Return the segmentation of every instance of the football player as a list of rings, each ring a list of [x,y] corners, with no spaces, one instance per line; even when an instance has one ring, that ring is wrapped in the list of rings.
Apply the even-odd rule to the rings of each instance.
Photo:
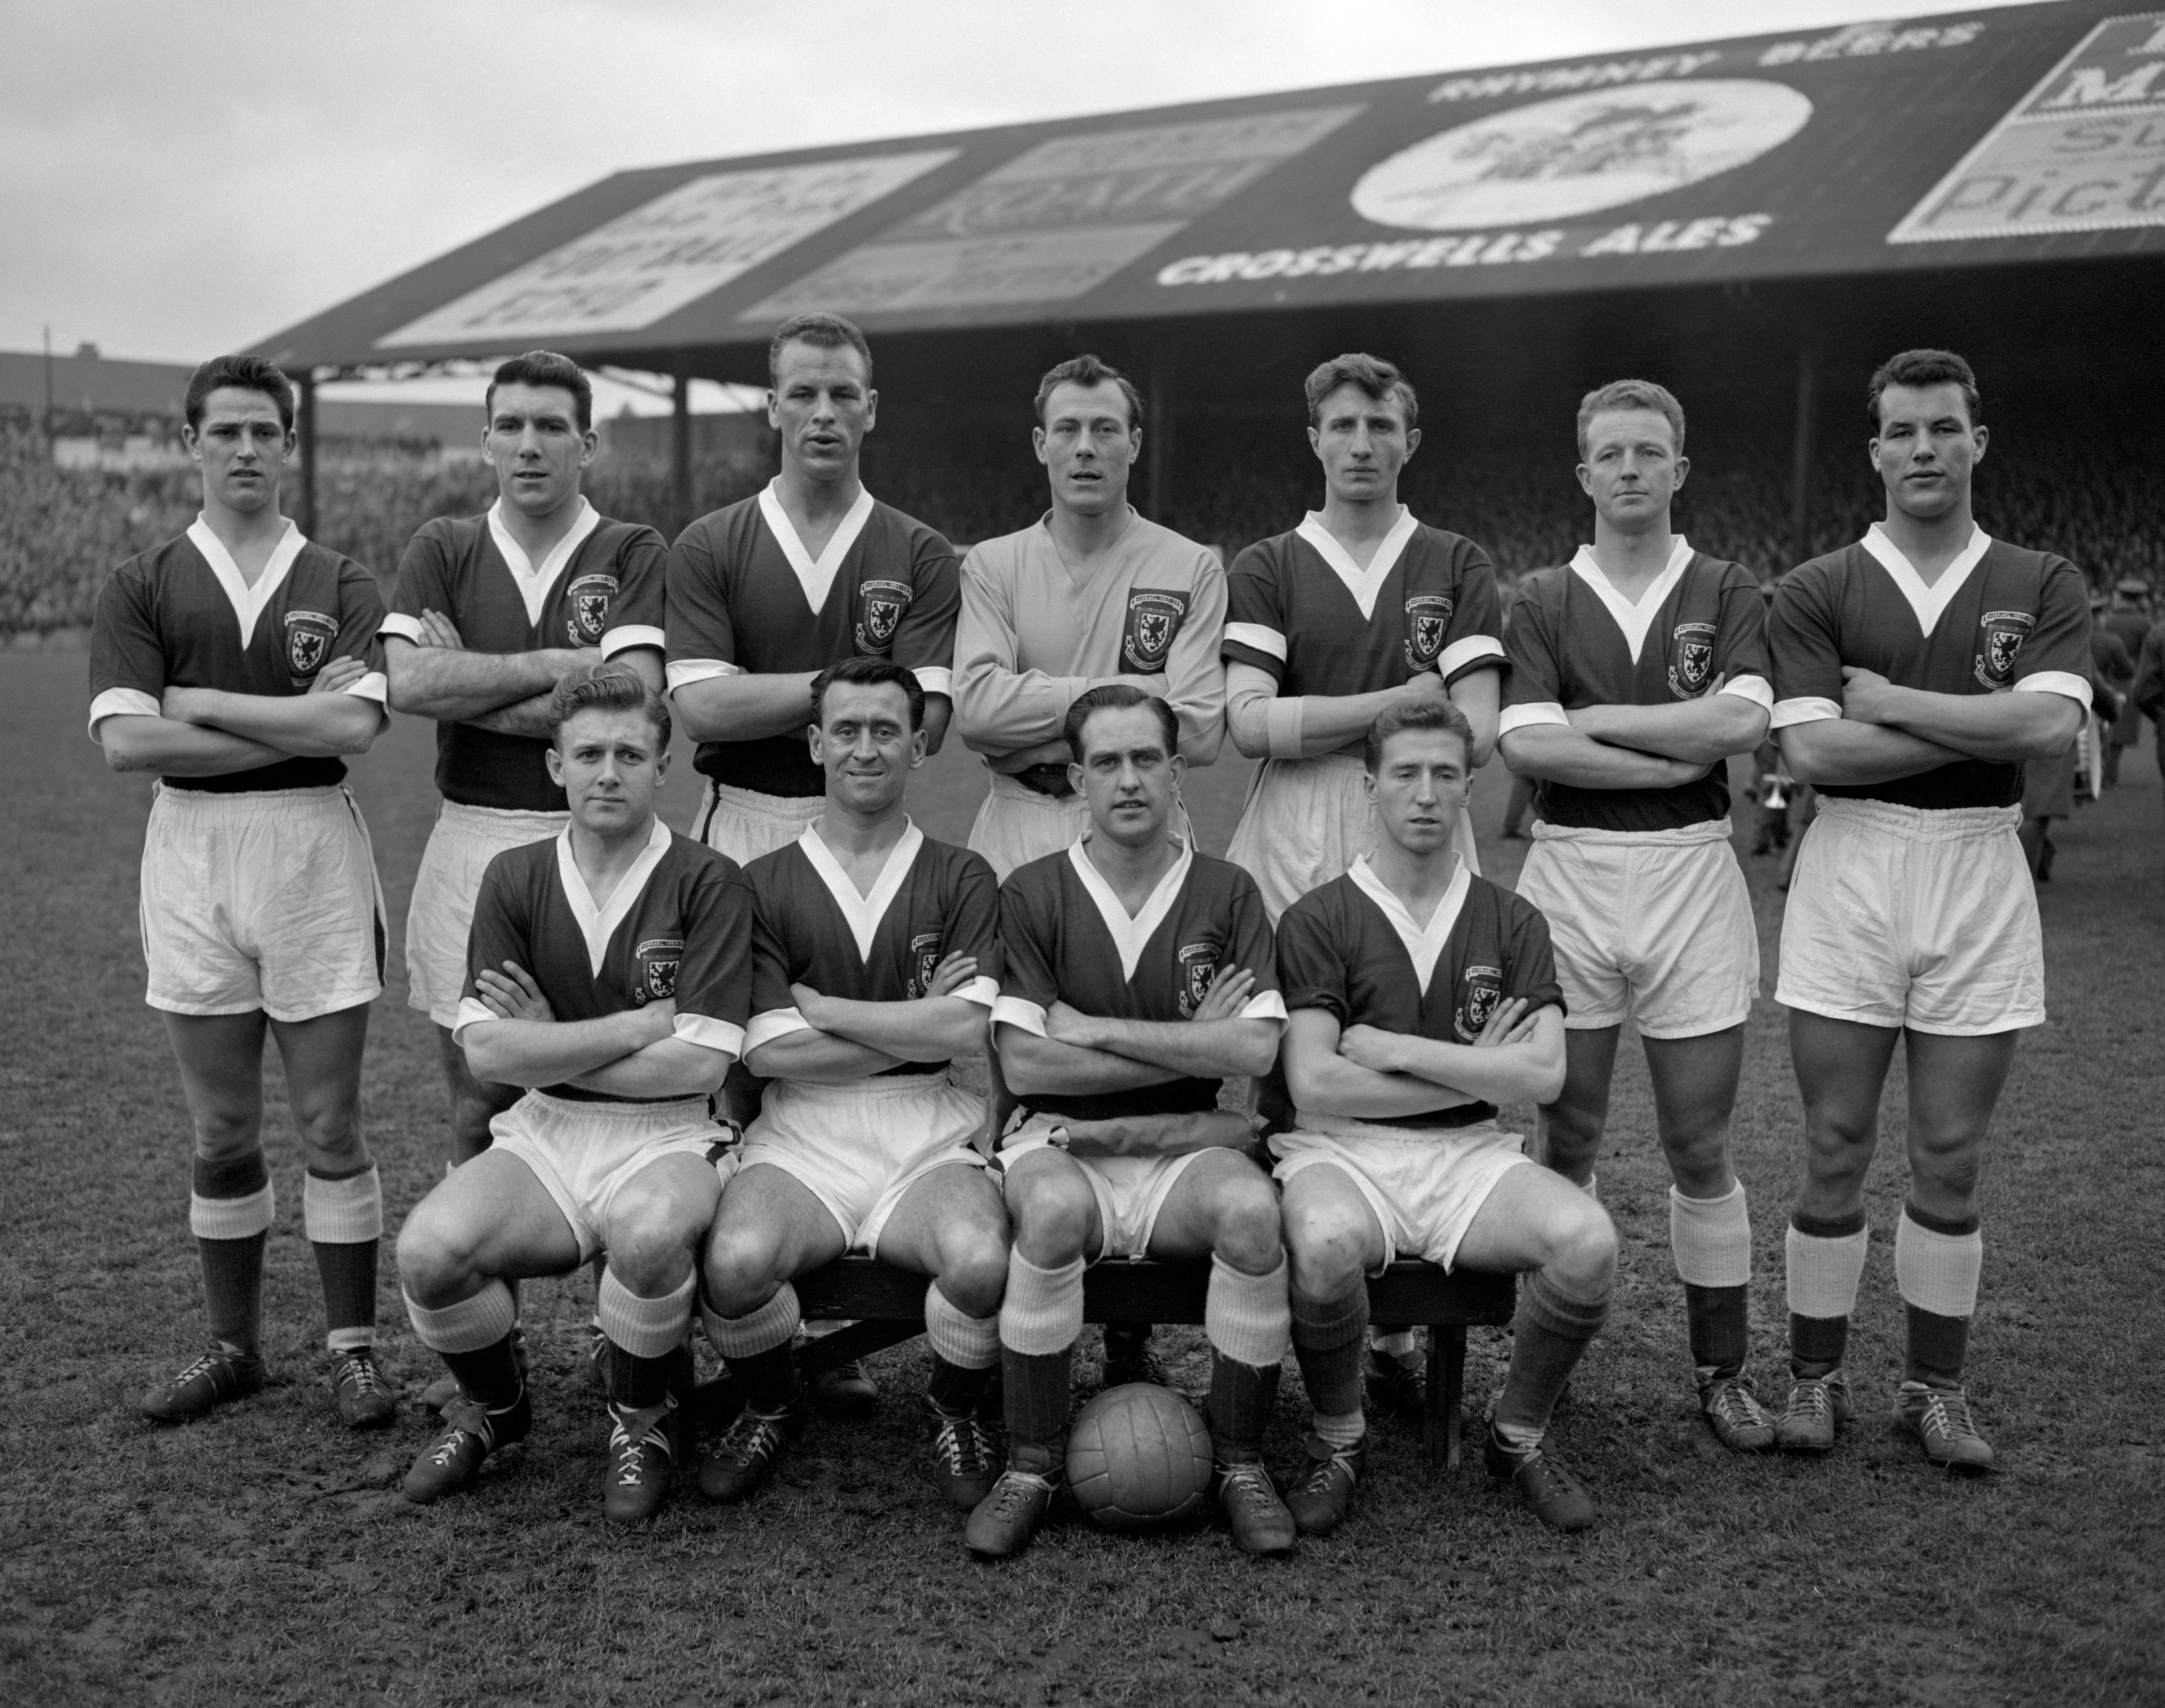
[[[1591,1192],[1622,1023],[1636,1023],[1652,1080],[1658,1139],[1670,1170],[1669,1224],[1702,1412],[1723,1446],[1737,1452],[1772,1446],[1773,1423],[1746,1379],[1751,1246],[1745,1189],[1731,1168],[1727,1137],[1760,967],[1756,918],[1730,841],[1727,760],[1759,744],[1773,704],[1763,636],[1765,600],[1751,571],[1697,551],[1672,530],[1671,501],[1688,475],[1683,410],[1667,390],[1630,379],[1588,392],[1578,413],[1578,480],[1595,509],[1594,538],[1566,565],[1534,572],[1520,584],[1508,631],[1511,673],[1501,741],[1507,765],[1538,782],[1539,818],[1517,891],[1547,919],[1567,1011],[1564,1087],[1541,1111],[1542,1160]]]
[[[469,974],[454,1034],[478,1081],[531,1088],[492,1124],[493,1144],[438,1184],[408,1217],[398,1241],[399,1269],[417,1337],[445,1359],[460,1391],[444,1410],[445,1431],[408,1472],[405,1498],[425,1505],[474,1483],[487,1455],[525,1437],[531,1409],[513,1339],[514,1278],[566,1273],[606,1251],[599,1299],[611,1429],[604,1494],[605,1519],[624,1525],[650,1518],[666,1498],[676,1454],[675,1404],[687,1379],[698,1252],[735,1157],[730,1132],[710,1116],[710,1098],[743,1046],[752,899],[735,863],[660,823],[653,803],[667,762],[670,714],[635,666],[620,660],[572,671],[551,692],[549,776],[566,793],[570,819],[557,836],[498,853],[485,870],[469,941]]]
[[[1973,370],[1951,352],[1916,349],[1883,363],[1869,384],[1870,455],[1886,492],[1886,512],[1858,543],[1796,567],[1779,586],[1769,619],[1777,727],[1791,773],[1819,791],[1819,811],[1802,843],[1783,922],[1777,999],[1789,1008],[1792,1056],[1805,1112],[1805,1178],[1792,1213],[1786,1255],[1793,1386],[1776,1431],[1782,1447],[1825,1452],[1852,1408],[1843,1366],[1848,1326],[1867,1251],[1863,1183],[1875,1150],[1880,1094],[1898,1040],[1908,1062],[1910,1191],[1894,1236],[1894,1271],[1907,1315],[1907,1361],[1893,1415],[1936,1465],[1988,1470],[1994,1454],[1976,1429],[1962,1378],[1983,1259],[1978,1190],[1989,1121],[2021,1031],[2045,1020],[2041,925],[2016,831],[2025,762],[2063,763],[2089,707],[2089,616],[2082,574],[2064,558],[1992,539],[1973,519],[1973,479],[1989,442]]]
[[[385,681],[371,651],[383,607],[367,569],[306,539],[279,509],[280,479],[296,448],[293,392],[284,374],[261,358],[226,356],[198,367],[185,392],[183,440],[200,477],[203,509],[185,534],[119,566],[99,593],[92,633],[89,728],[114,770],[157,772],[142,862],[140,911],[150,1006],[163,1012],[195,1133],[190,1226],[198,1242],[211,1336],[205,1353],[141,1399],[144,1416],[182,1421],[264,1387],[260,1305],[266,1238],[274,1218],[273,1189],[261,1149],[262,1058],[266,1029],[278,1046],[305,1160],[303,1216],[324,1288],[334,1405],[350,1427],[387,1426],[396,1408],[374,1350],[382,1190],[356,1113],[370,1004],[381,989],[385,925],[368,835],[344,778],[343,756],[366,751],[384,724]]]
[[[1177,716],[1163,699],[1120,683],[1085,691],[1065,711],[1071,786],[1088,807],[1089,836],[1017,869],[1000,894],[1005,973],[994,1015],[998,1045],[1023,1117],[1004,1137],[999,1155],[1014,1236],[998,1322],[1009,1450],[1008,1467],[967,1524],[967,1545],[982,1556],[1009,1557],[1028,1545],[1062,1476],[1073,1345],[1082,1328],[1086,1263],[1137,1256],[1211,1263],[1204,1326],[1213,1352],[1209,1408],[1219,1505],[1243,1549],[1271,1554],[1293,1547],[1295,1530],[1262,1465],[1262,1444],[1289,1335],[1286,1270],[1272,1187],[1251,1157],[1248,1119],[1216,1106],[1223,1077],[1264,1072],[1275,1054],[1283,1020],[1267,915],[1252,879],[1238,866],[1198,853],[1169,834],[1183,761]]]
[[[1472,735],[1463,713],[1436,697],[1388,708],[1371,728],[1364,756],[1381,836],[1374,852],[1293,904],[1280,920],[1277,964],[1289,1017],[1283,1055],[1298,1125],[1272,1138],[1292,1264],[1293,1344],[1314,1413],[1306,1465],[1286,1500],[1304,1531],[1324,1533],[1344,1520],[1367,1463],[1360,1367],[1368,1305],[1363,1279],[1404,1254],[1451,1268],[1524,1272],[1507,1379],[1488,1421],[1485,1461],[1542,1522],[1565,1531],[1591,1526],[1595,1508],[1573,1476],[1545,1447],[1554,1402],[1609,1311],[1617,1251],[1615,1230],[1594,1199],[1521,1155],[1522,1138],[1498,1127],[1499,1103],[1554,1100],[1565,1078],[1564,1011],[1545,920],[1530,904],[1471,872],[1451,845],[1469,783]]]
[[[791,1347],[800,1315],[793,1278],[856,1250],[929,1278],[924,1314],[933,1367],[924,1407],[937,1474],[949,1500],[967,1510],[993,1481],[992,1451],[975,1411],[998,1358],[996,1312],[1008,1269],[1006,1217],[975,1140],[986,1122],[982,1103],[953,1082],[951,1059],[981,1052],[999,977],[998,885],[982,857],[924,836],[904,811],[905,785],[926,756],[925,696],[911,672],[885,659],[845,658],[814,680],[810,751],[826,776],[826,809],[790,845],[754,861],[745,874],[757,900],[747,1062],[769,1085],[704,1248],[705,1327],[745,1394],[745,1410],[708,1452],[699,1480],[709,1499],[740,1500],[762,1482],[806,1414]]]

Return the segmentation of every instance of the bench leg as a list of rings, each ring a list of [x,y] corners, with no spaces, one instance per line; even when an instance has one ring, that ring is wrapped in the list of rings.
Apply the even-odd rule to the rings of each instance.
[[[1456,1471],[1461,1459],[1462,1405],[1467,1342],[1464,1325],[1431,1324],[1426,1363],[1424,1417],[1424,1452],[1430,1467]]]

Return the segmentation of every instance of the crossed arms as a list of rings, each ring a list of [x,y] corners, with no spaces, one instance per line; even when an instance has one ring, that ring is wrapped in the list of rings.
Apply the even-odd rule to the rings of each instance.
[[[1564,722],[1527,721],[1505,731],[1499,742],[1508,767],[1514,772],[1578,788],[1643,789],[1677,787],[1696,781],[1732,755],[1749,751],[1764,737],[1770,714],[1759,702],[1736,693],[1722,693],[1718,681],[1702,698],[1662,705],[1599,704],[1566,711]]]
[[[255,769],[292,757],[318,757],[357,754],[368,749],[383,723],[382,708],[374,699],[345,692],[369,672],[364,659],[335,658],[322,667],[306,693],[293,696],[252,694],[199,688],[167,687],[161,696],[159,714],[116,713],[99,719],[97,733],[111,768],[119,772],[153,771],[172,776],[213,776]]]
[[[940,1063],[982,1049],[988,1016],[982,1004],[956,994],[976,981],[977,958],[956,951],[942,958],[923,997],[900,1000],[873,1001],[828,996],[803,983],[793,983],[790,989],[803,1025],[753,1046],[746,1052],[746,1066],[757,1075],[826,1085],[851,1083],[914,1062]]]
[[[1499,695],[1499,672],[1494,668],[1472,668],[1446,687],[1435,669],[1425,670],[1399,688],[1350,695],[1281,695],[1277,680],[1258,666],[1234,661],[1227,665],[1227,727],[1237,751],[1250,758],[1302,758],[1336,751],[1362,741],[1373,720],[1393,705],[1409,699],[1447,698],[1467,715],[1475,736],[1470,762],[1477,767],[1486,762],[1494,745]]]
[[[479,999],[495,1018],[464,1023],[456,1031],[471,1073],[479,1081],[532,1087],[568,1083],[603,1095],[626,1099],[652,1099],[709,1094],[719,1087],[735,1056],[676,1035],[676,1004],[667,999],[590,1020],[558,1021],[535,979],[516,963],[507,960],[501,971],[484,970],[476,977]]]
[[[420,638],[386,633],[384,640],[390,704],[393,709],[445,723],[464,724],[504,735],[545,739],[552,734],[546,716],[549,698],[561,677],[593,662],[598,655],[589,648],[550,648],[515,654],[468,651],[450,618],[431,609],[417,619]],[[652,689],[660,692],[663,676],[658,654],[651,647],[629,647],[613,656],[631,663]]]
[[[1525,998],[1500,1002],[1474,1045],[1462,1045],[1359,1025],[1342,1029],[1336,1016],[1326,1008],[1300,1008],[1290,1015],[1283,1063],[1293,1101],[1302,1112],[1373,1120],[1432,1113],[1473,1103],[1551,1102],[1561,1094],[1566,1069],[1562,1012],[1551,1003],[1528,1014]]]
[[[1950,694],[1898,686],[1875,672],[1846,666],[1841,716],[1820,716],[1781,727],[1778,736],[1790,772],[1800,783],[1864,784],[1908,777],[1968,758],[2001,763],[2048,759],[2068,751],[2083,721],[2084,709],[2074,698],[2057,692],[2012,692],[1987,694]]]

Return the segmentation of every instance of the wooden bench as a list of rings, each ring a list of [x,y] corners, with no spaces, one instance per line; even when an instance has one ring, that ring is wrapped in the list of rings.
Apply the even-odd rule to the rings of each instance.
[[[1430,1465],[1455,1469],[1460,1458],[1467,1327],[1475,1325],[1503,1326],[1512,1321],[1516,1278],[1509,1274],[1448,1273],[1427,1262],[1399,1261],[1368,1283],[1372,1321],[1381,1324],[1429,1326],[1430,1335],[1425,1373],[1425,1454]],[[882,1350],[924,1333],[924,1278],[866,1257],[846,1257],[795,1283],[803,1319],[851,1325],[810,1342],[800,1352],[800,1364],[809,1374]],[[1085,1320],[1096,1324],[1202,1324],[1209,1265],[1114,1260],[1091,1266],[1085,1278]],[[695,1397],[695,1415],[708,1428],[726,1421],[742,1405],[727,1376],[702,1385]]]

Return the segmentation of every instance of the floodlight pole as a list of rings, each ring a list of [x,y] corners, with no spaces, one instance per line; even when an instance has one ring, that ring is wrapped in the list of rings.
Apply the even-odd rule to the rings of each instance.
[[[692,418],[689,399],[690,375],[681,372],[672,375],[673,400],[672,450],[672,492],[679,527],[692,520],[693,498],[692,464]]]
[[[318,493],[318,432],[316,384],[313,367],[299,377],[297,424],[301,461],[300,525],[303,534],[311,540],[317,538],[319,521]]]
[[[1815,411],[1816,371],[1815,351],[1808,342],[1799,345],[1794,424],[1791,507],[1791,563],[1801,563],[1810,555],[1810,472],[1815,453]]]
[[[1148,481],[1148,504],[1151,518],[1166,526],[1171,478],[1172,377],[1169,365],[1160,365],[1151,375],[1151,421],[1146,430]]]

